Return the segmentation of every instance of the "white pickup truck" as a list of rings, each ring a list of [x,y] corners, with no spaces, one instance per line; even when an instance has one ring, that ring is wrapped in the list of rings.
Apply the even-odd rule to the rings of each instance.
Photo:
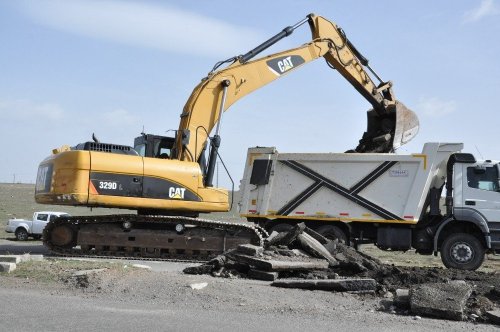
[[[7,233],[15,233],[16,239],[22,241],[28,240],[31,235],[35,239],[41,239],[43,231],[47,223],[62,215],[69,215],[64,212],[59,212],[43,211],[41,212],[35,212],[32,220],[18,219],[9,219],[7,225],[6,229],[5,229]]]

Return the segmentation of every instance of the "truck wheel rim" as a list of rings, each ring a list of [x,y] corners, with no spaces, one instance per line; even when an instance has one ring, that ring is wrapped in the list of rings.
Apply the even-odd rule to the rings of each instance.
[[[28,237],[26,232],[22,231],[20,232],[19,232],[18,236],[19,240],[26,240]]]
[[[459,243],[455,243],[451,248],[451,255],[454,260],[459,263],[466,263],[472,260],[472,259],[474,255],[472,248],[467,244],[462,242]]]

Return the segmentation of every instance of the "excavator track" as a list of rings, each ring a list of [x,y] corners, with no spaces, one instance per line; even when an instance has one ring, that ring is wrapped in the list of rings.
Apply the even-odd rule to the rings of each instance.
[[[120,215],[88,216],[60,217],[48,223],[43,232],[44,245],[55,255],[70,257],[82,257],[188,261],[206,261],[229,249],[235,248],[240,244],[249,243],[257,245],[262,245],[267,233],[264,229],[257,225],[245,222],[234,222],[175,216],[118,214]]]

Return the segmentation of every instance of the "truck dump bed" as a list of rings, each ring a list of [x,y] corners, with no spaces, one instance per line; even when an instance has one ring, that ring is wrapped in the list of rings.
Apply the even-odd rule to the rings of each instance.
[[[246,165],[240,188],[240,212],[242,216],[249,218],[278,219],[299,219],[329,221],[416,224],[422,214],[430,188],[439,188],[444,184],[446,177],[446,164],[450,154],[461,151],[463,144],[455,143],[425,143],[422,153],[406,155],[388,154],[330,153],[280,153],[274,148],[249,148]]]

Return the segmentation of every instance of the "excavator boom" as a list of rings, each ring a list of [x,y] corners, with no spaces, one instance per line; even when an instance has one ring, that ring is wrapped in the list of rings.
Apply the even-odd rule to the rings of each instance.
[[[418,131],[418,119],[415,114],[395,99],[391,82],[380,82],[376,85],[365,68],[372,72],[374,76],[378,77],[368,65],[368,60],[362,56],[347,38],[342,29],[332,22],[320,16],[311,14],[293,26],[290,26],[244,55],[228,59],[233,62],[225,68],[213,71],[195,88],[183,109],[176,142],[175,158],[182,160],[198,161],[204,145],[212,130],[220,120],[224,111],[241,98],[288,73],[323,56],[329,66],[339,72],[374,108],[368,112],[368,127],[355,152],[390,152],[409,141]],[[307,21],[310,25],[313,40],[302,46],[250,61],[255,56],[288,35]]]

